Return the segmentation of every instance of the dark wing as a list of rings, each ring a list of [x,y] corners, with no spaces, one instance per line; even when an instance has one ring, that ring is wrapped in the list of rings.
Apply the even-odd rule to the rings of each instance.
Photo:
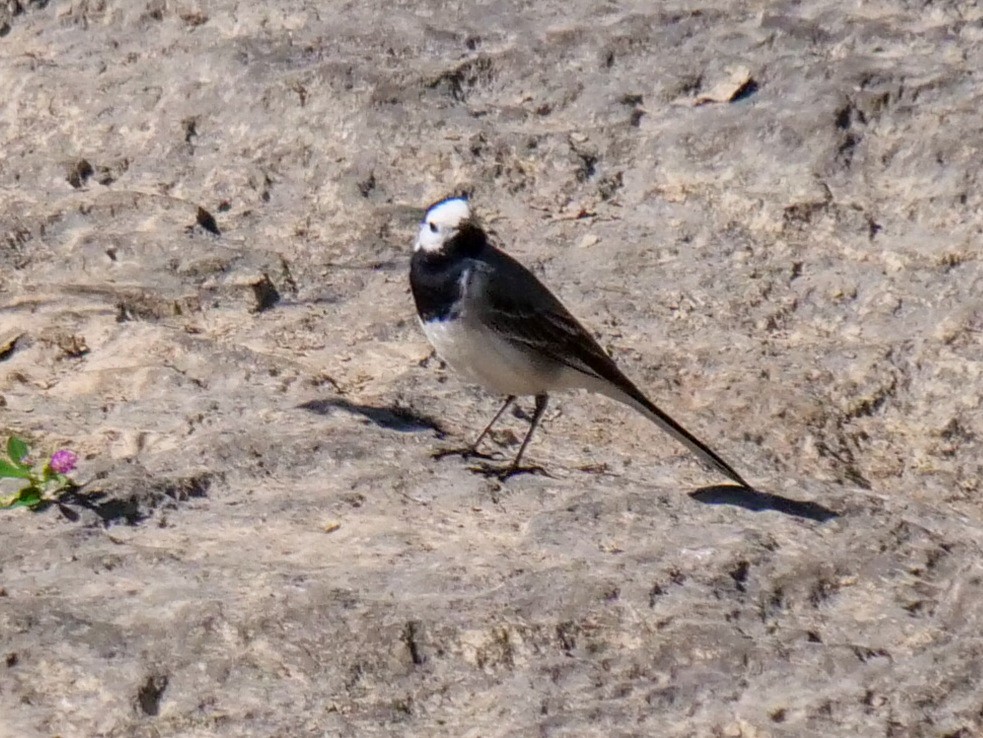
[[[481,300],[468,301],[469,312],[484,325],[528,350],[586,375],[604,379],[627,391],[637,391],[593,337],[538,278],[517,261],[502,251],[490,247],[483,253],[483,259],[474,261],[474,278],[480,281]]]
[[[715,452],[650,401],[621,371],[587,331],[537,277],[507,254],[489,245],[482,258],[473,260],[470,278],[481,282],[478,299],[466,299],[469,314],[491,329],[518,345],[528,348],[531,354],[543,356],[586,375],[606,380],[623,393],[626,400],[660,427],[687,447],[707,466],[720,472],[745,488],[751,487],[736,471]]]

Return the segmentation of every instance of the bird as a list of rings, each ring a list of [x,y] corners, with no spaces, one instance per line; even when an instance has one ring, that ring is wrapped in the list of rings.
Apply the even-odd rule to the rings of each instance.
[[[498,246],[473,214],[468,196],[451,196],[428,206],[414,242],[409,272],[410,287],[421,326],[437,355],[466,379],[506,398],[505,402],[464,455],[478,455],[478,446],[504,412],[519,396],[534,396],[535,407],[528,430],[513,461],[497,474],[503,480],[522,471],[519,463],[547,406],[550,392],[581,389],[599,393],[634,408],[687,448],[701,463],[748,490],[752,487],[716,453],[648,399],[564,305],[532,272]]]

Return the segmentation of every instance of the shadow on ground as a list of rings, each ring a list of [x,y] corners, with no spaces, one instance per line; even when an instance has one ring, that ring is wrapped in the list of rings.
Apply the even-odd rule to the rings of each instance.
[[[314,400],[302,404],[297,407],[322,415],[331,415],[336,409],[362,416],[376,426],[405,433],[425,431],[433,431],[440,440],[448,435],[439,422],[428,416],[405,407],[382,407],[357,403],[341,398]]]
[[[689,493],[690,497],[699,502],[709,505],[731,505],[755,512],[772,511],[795,517],[824,522],[839,517],[838,513],[818,503],[807,501],[798,501],[779,495],[731,485],[715,485],[702,488]]]

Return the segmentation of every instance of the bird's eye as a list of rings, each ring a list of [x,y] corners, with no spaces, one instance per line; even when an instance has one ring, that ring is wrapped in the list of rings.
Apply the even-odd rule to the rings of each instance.
[[[432,222],[431,222],[429,223],[428,223],[430,231],[433,233],[437,233],[438,232],[438,228],[436,224]]]

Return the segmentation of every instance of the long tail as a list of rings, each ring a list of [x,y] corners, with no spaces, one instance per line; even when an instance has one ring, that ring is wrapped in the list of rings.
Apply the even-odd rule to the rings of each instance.
[[[609,382],[595,388],[611,398],[631,406],[685,446],[708,468],[719,472],[744,488],[753,489],[739,474],[714,451],[690,433],[672,418],[647,399],[630,381],[624,378],[624,384],[619,387]]]

